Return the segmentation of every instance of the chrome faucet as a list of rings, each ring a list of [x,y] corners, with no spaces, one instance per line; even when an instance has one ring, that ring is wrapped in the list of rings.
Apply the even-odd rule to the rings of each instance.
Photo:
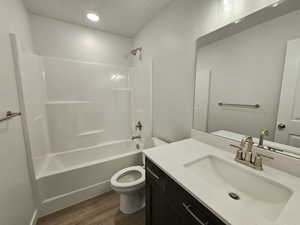
[[[244,160],[248,162],[251,162],[252,158],[253,151],[252,151],[254,143],[253,138],[250,136],[246,136],[248,137],[244,137],[241,141],[241,144],[240,145],[242,148]],[[246,146],[248,147],[246,148],[248,149],[244,150]]]
[[[263,162],[262,157],[264,157],[269,159],[273,159],[275,158],[262,154],[257,154],[256,151],[253,151],[253,147],[254,143],[253,138],[251,136],[245,137],[241,140],[240,146],[231,145],[231,146],[236,148],[239,150],[236,152],[235,161],[248,166],[255,169],[263,171]]]
[[[133,136],[132,135],[131,140],[141,139],[142,138],[141,135],[136,135],[138,136]]]

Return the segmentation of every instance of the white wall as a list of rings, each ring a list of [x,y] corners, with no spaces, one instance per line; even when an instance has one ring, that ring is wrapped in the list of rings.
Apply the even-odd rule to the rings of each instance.
[[[17,117],[7,123],[0,123],[0,147],[1,145],[0,160],[0,224],[15,225],[29,225],[36,208],[32,191],[32,187],[31,183],[23,137],[21,120]],[[15,33],[20,41],[22,46],[22,51],[33,53],[28,22],[27,13],[21,0],[0,0],[0,6],[0,69],[0,111],[2,117],[2,112],[10,109],[16,111],[20,109],[18,101],[14,67],[12,57],[12,51],[8,33]]]
[[[300,19],[300,10],[272,20],[232,36],[199,49],[197,55],[197,68],[200,70],[206,68],[211,69],[212,75],[210,93],[210,99],[209,120],[208,124],[209,131],[226,130],[253,136],[259,136],[262,129],[267,129],[271,130],[269,138],[273,141],[276,123],[283,71],[285,61],[286,47],[288,41],[300,37],[300,30],[296,28]],[[226,108],[218,106],[218,102],[223,102],[247,104],[254,104],[259,103],[261,108],[253,109]]]
[[[129,38],[120,36],[81,26],[63,22],[49,18],[31,15],[30,20],[31,22],[35,52],[42,56],[46,56],[79,60],[84,61],[98,62],[110,64],[123,65],[131,65],[131,58],[129,54],[131,49],[133,48],[133,40]]]
[[[192,125],[193,109],[194,77],[195,71],[196,39],[229,23],[240,17],[250,14],[259,9],[277,0],[183,0],[175,0],[146,26],[135,38],[135,47],[142,46],[144,50],[143,55],[145,60],[153,58],[153,104],[154,136],[160,136],[167,139],[178,140],[189,136]]]

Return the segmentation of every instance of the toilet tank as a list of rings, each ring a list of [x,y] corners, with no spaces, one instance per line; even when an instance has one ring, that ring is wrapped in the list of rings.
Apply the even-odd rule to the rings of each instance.
[[[154,137],[146,139],[144,143],[144,148],[142,149],[156,148],[154,147],[162,146],[168,144],[168,143],[158,138]],[[143,165],[145,165],[145,156],[143,153]]]

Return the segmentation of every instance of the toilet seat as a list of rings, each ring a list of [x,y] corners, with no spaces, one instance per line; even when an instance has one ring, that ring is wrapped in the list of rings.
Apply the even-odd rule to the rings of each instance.
[[[127,189],[125,188],[130,188],[144,184],[145,180],[145,171],[143,167],[139,166],[135,166],[127,168],[121,170],[114,175],[113,176],[111,179],[111,183],[113,187]],[[134,178],[134,175],[138,175],[138,178],[133,180],[134,181],[125,181],[121,182],[120,178],[127,176],[125,175],[129,175],[131,174],[132,174]],[[137,173],[138,174],[133,174],[133,173]]]

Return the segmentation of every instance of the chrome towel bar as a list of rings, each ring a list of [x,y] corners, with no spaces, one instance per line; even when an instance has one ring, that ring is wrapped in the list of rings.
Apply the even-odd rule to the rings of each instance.
[[[258,104],[250,105],[252,104],[239,104],[223,103],[221,102],[217,104],[220,106],[224,106],[237,107],[252,108],[260,108],[260,105]]]
[[[2,122],[10,119],[17,116],[21,116],[21,112],[16,113],[10,112],[12,111],[7,111],[6,113],[6,117],[2,118],[0,118],[0,122]]]

